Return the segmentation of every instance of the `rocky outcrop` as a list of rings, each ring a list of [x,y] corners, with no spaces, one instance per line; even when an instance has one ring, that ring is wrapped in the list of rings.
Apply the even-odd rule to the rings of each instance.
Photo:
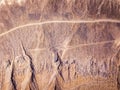
[[[2,0],[0,4],[0,90],[119,90],[120,88],[120,41],[120,0],[92,0],[94,1],[86,0]]]

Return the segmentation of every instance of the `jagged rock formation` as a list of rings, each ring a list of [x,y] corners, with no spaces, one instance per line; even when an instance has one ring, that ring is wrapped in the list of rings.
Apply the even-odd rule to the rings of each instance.
[[[120,0],[58,0],[1,0],[0,5],[0,90],[120,90]]]

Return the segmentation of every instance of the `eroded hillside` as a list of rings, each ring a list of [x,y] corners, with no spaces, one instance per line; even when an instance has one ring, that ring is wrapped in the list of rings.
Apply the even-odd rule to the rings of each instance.
[[[2,0],[0,6],[0,90],[119,90],[120,88],[120,41],[120,0],[92,0],[94,1],[86,0],[25,0],[27,1],[19,0]]]

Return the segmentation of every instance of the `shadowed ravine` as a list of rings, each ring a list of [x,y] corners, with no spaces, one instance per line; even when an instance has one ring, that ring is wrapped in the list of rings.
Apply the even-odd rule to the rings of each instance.
[[[94,1],[86,0],[0,0],[0,90],[120,90],[120,0],[92,0]]]

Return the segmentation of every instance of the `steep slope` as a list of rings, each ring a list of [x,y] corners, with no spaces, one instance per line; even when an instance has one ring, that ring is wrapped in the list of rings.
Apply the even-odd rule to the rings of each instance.
[[[0,90],[119,90],[120,88],[120,52],[120,5],[120,0],[92,0],[94,1],[87,0],[25,0],[2,0],[0,6]]]

